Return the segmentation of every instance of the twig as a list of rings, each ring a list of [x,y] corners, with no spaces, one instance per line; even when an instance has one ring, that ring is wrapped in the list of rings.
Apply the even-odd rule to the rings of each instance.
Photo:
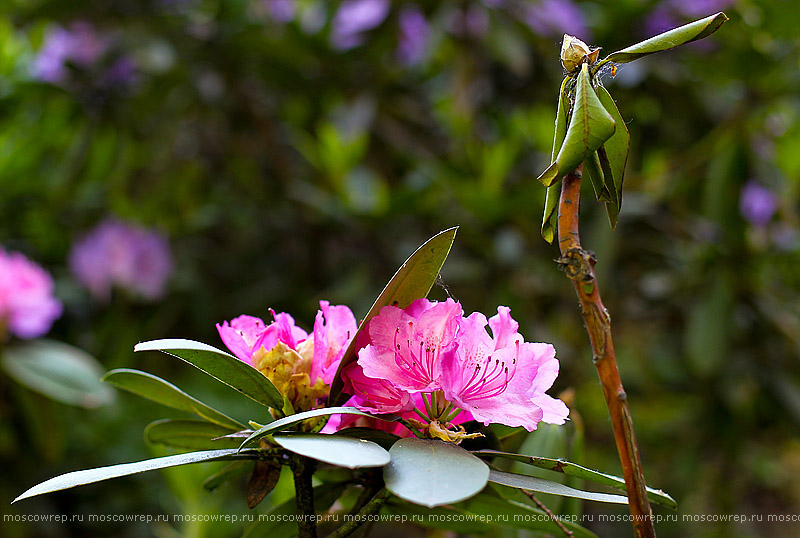
[[[610,317],[601,299],[594,272],[595,255],[581,247],[579,233],[579,215],[580,193],[583,164],[563,179],[558,218],[558,233],[561,256],[558,263],[572,281],[580,302],[581,311],[591,343],[593,354],[593,361],[596,366],[609,412],[625,481],[634,531],[636,538],[655,538],[652,512],[646,493],[646,487],[626,395],[619,375],[611,333]]]
[[[370,516],[378,512],[385,503],[392,495],[388,490],[382,489],[365,505],[351,518],[326,537],[327,538],[345,538],[354,532],[362,525],[371,520]]]
[[[290,465],[293,472],[296,495],[298,538],[317,538],[316,525],[316,515],[314,505],[312,479],[314,468],[314,462],[307,457],[291,454]]]
[[[566,528],[553,512],[545,505],[530,491],[524,489],[520,489],[520,491],[530,498],[536,505],[546,513],[547,513],[552,520],[566,536],[570,537],[574,536],[574,533]]]

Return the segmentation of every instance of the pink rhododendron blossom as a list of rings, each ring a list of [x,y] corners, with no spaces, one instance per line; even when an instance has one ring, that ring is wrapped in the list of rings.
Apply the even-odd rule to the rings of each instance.
[[[18,252],[7,252],[0,246],[0,339],[2,339],[4,328],[21,338],[36,338],[48,332],[54,320],[62,314],[62,304],[53,295],[53,280],[45,270]]]
[[[359,352],[359,363],[367,377],[389,380],[398,388],[412,392],[430,392],[438,389],[442,363],[440,356],[453,352],[456,345],[455,338],[462,311],[460,304],[450,299],[444,302],[432,302],[424,298],[415,301],[404,310],[394,306],[383,307],[378,315],[370,321],[368,329],[370,343]]]
[[[247,315],[242,315],[230,321],[226,321],[216,326],[221,338],[230,351],[242,361],[252,364],[252,357],[255,352],[262,348],[268,352],[280,342],[286,344],[290,349],[297,350],[298,344],[306,340],[309,335],[300,327],[296,326],[293,318],[287,313],[276,313],[270,310],[274,320],[267,326],[260,318]]]
[[[310,375],[311,381],[315,382],[317,378],[321,378],[326,385],[330,385],[343,355],[358,327],[352,311],[345,305],[332,306],[326,301],[320,301],[320,309],[317,313],[313,330],[314,346],[314,352]]]
[[[348,367],[343,374],[345,390],[355,395],[352,404],[365,411],[407,414],[411,407],[418,416],[424,417],[423,407],[430,422],[426,426],[431,436],[452,440],[464,438],[463,434],[447,429],[472,418],[485,424],[498,423],[534,430],[540,421],[563,425],[568,415],[568,408],[564,403],[546,394],[556,377],[560,367],[551,344],[525,342],[508,307],[498,307],[498,313],[489,320],[480,312],[464,317],[460,304],[450,299],[441,303],[420,299],[405,309],[385,307],[369,322],[367,344],[359,350],[357,363]]]

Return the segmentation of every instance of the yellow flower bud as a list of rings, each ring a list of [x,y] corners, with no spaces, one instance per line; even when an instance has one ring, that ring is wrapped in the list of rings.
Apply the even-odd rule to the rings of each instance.
[[[599,49],[591,50],[588,45],[574,36],[564,34],[560,56],[563,67],[570,73],[576,71],[582,63],[587,63],[591,64],[595,62],[599,54]]]

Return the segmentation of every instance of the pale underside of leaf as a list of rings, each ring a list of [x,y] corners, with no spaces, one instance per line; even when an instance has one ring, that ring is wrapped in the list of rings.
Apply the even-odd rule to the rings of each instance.
[[[510,487],[554,495],[571,497],[600,502],[619,504],[628,504],[628,500],[626,496],[585,491],[572,488],[559,483],[530,476],[491,470],[489,477],[489,481]]]

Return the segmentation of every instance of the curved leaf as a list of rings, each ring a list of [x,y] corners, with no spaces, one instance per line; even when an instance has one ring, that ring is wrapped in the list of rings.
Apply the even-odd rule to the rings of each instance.
[[[604,86],[599,85],[596,90],[599,100],[614,119],[617,127],[614,134],[603,145],[599,151],[600,161],[606,175],[606,184],[612,195],[612,203],[607,208],[612,229],[616,227],[617,217],[621,208],[624,174],[630,147],[630,136],[626,124],[619,111],[613,98]]]
[[[192,449],[196,450],[222,448],[237,448],[239,444],[235,439],[221,438],[234,430],[208,422],[196,420],[185,420],[163,419],[151,423],[145,428],[144,435],[147,442],[183,449]]]
[[[647,55],[674,48],[680,45],[704,38],[713,33],[725,22],[730,20],[722,11],[714,15],[692,22],[648,39],[611,54],[595,65],[594,73],[606,62],[626,63]]]
[[[598,202],[607,202],[611,201],[611,195],[609,190],[606,186],[603,168],[602,170],[600,159],[598,155],[598,150],[590,154],[584,162],[584,175],[588,175],[591,182]]]
[[[251,433],[244,441],[241,445],[242,448],[265,436],[288,429],[295,425],[308,419],[335,414],[350,414],[392,421],[396,418],[394,415],[372,415],[361,411],[353,407],[329,407],[302,412],[279,419],[272,422]]]
[[[79,486],[143,472],[200,462],[223,460],[248,459],[256,459],[257,455],[253,453],[242,453],[235,449],[222,449],[189,453],[163,457],[131,463],[121,464],[98,468],[76,471],[55,477],[32,487],[12,501],[12,503],[31,497]]]
[[[561,473],[597,483],[613,487],[620,490],[626,490],[625,483],[623,478],[603,473],[563,460],[503,452],[486,449],[472,452],[477,456],[492,457],[498,457],[528,464],[540,468]],[[648,487],[647,492],[648,499],[653,502],[677,510],[677,502],[663,491]]]
[[[277,444],[289,451],[320,461],[334,465],[353,469],[363,467],[381,467],[389,463],[390,459],[389,452],[377,444],[366,440],[342,436],[322,434],[276,434],[273,438]]]
[[[388,450],[401,438],[398,435],[378,429],[366,427],[350,427],[336,432],[335,435],[368,440],[377,444]]]
[[[263,405],[277,409],[282,409],[284,402],[283,397],[270,381],[256,369],[230,354],[206,344],[189,340],[177,339],[164,339],[139,343],[134,348],[134,352],[147,351],[161,351],[181,359],[191,364],[212,377],[259,403]]]
[[[437,277],[448,255],[457,231],[457,226],[441,232],[424,243],[404,262],[384,288],[361,323],[343,356],[331,385],[329,405],[340,405],[347,400],[347,396],[342,394],[343,384],[340,376],[343,369],[356,359],[355,343],[358,335],[364,328],[371,318],[378,314],[383,306],[394,305],[404,309],[415,300],[427,296]]]
[[[128,391],[166,406],[176,409],[193,413],[208,421],[233,430],[244,430],[246,426],[205,404],[168,382],[154,375],[134,369],[115,369],[103,376],[102,380],[124,390]]]
[[[253,469],[253,465],[251,461],[242,461],[238,460],[229,464],[219,471],[211,475],[204,480],[202,484],[203,488],[209,491],[213,490],[225,483],[239,476],[250,473]]]
[[[563,144],[566,135],[570,103],[567,87],[570,78],[566,77],[563,81],[561,86],[555,123],[554,140],[551,152],[551,162],[555,162],[558,153]],[[554,240],[557,223],[557,216],[556,209],[560,192],[560,188],[556,183],[547,187],[541,231],[542,236],[549,244]]]
[[[398,441],[390,450],[391,461],[384,469],[384,478],[387,489],[399,497],[411,502],[431,507],[454,503],[471,497],[483,489],[489,477],[489,468],[485,463],[465,450],[451,443],[435,440],[409,438]]]
[[[11,377],[26,387],[61,403],[83,407],[92,408],[111,403],[114,398],[114,393],[100,381],[103,371],[102,365],[95,359],[78,348],[59,342],[44,340],[38,340],[10,346],[4,351],[2,358],[2,366]]]
[[[489,481],[510,487],[543,493],[577,498],[594,501],[618,504],[628,504],[628,500],[626,496],[583,491],[572,488],[559,483],[550,481],[535,477],[505,472],[501,471],[491,470],[489,476]]]
[[[600,102],[591,83],[589,72],[587,64],[582,64],[581,70],[577,76],[575,102],[564,142],[556,159],[547,170],[540,175],[538,179],[546,186],[550,186],[563,176],[569,173],[580,165],[608,139],[612,136],[615,130],[615,122]]]

